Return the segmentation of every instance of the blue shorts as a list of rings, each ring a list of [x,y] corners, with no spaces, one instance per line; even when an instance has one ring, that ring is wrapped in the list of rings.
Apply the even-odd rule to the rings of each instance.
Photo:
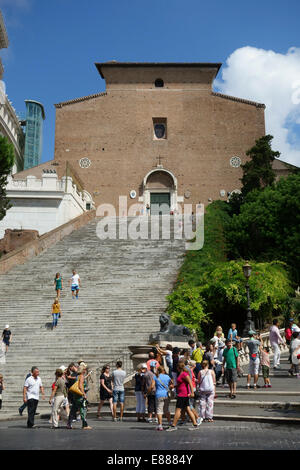
[[[113,390],[113,403],[118,403],[116,402],[124,403],[125,399],[125,391],[119,391]]]
[[[71,288],[72,292],[79,290],[79,286],[77,285],[72,285]]]

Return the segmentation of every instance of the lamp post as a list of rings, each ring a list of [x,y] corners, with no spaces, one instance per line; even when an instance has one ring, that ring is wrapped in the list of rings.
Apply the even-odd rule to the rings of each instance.
[[[249,281],[249,279],[251,275],[251,266],[248,261],[243,267],[243,273],[246,279],[246,283],[247,301],[247,319],[245,322],[243,333],[243,337],[247,337],[250,330],[254,330],[255,328],[254,322],[253,322],[252,318],[250,302]]]

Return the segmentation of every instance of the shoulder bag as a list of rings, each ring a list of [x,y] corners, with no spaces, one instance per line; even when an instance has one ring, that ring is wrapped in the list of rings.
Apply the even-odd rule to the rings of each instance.
[[[79,381],[77,380],[69,389],[69,391],[77,395],[82,396],[85,394],[83,393],[82,392],[79,388]]]

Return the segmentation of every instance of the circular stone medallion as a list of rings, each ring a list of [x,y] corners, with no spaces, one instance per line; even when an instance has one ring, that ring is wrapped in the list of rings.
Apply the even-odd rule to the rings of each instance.
[[[91,165],[91,160],[89,158],[85,157],[79,160],[79,166],[82,168],[89,168]]]

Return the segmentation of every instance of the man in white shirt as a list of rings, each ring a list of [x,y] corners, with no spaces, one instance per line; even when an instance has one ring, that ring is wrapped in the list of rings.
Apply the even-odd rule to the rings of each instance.
[[[76,299],[78,299],[79,289],[80,286],[81,288],[81,282],[79,274],[74,270],[72,272],[72,276],[69,281],[69,285],[71,285],[72,297],[74,300],[76,294]]]
[[[32,367],[30,376],[26,378],[23,390],[23,400],[27,405],[28,410],[28,414],[27,427],[30,428],[34,427],[34,418],[37,408],[39,400],[39,394],[41,389],[42,397],[45,400],[45,395],[44,390],[41,379],[39,376],[39,369],[36,367]]]

